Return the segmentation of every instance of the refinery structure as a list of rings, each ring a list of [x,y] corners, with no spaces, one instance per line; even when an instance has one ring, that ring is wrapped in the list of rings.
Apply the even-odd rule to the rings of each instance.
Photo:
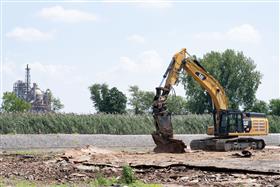
[[[30,69],[28,65],[28,63],[25,69],[26,70],[25,75],[25,81],[19,80],[13,84],[13,92],[20,98],[31,104],[32,108],[31,107],[31,112],[47,112],[51,111],[51,104],[50,91],[48,88],[46,91],[42,91],[38,86],[37,83],[33,83],[32,88],[31,86],[31,82]]]

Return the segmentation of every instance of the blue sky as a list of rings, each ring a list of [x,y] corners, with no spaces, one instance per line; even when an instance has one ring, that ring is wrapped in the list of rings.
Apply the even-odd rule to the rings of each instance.
[[[156,86],[160,83],[161,77],[173,54],[184,47],[192,54],[200,57],[211,50],[222,51],[228,48],[243,51],[245,55],[252,58],[257,65],[257,69],[264,75],[257,93],[257,98],[266,101],[279,97],[279,9],[278,3],[174,3],[170,2],[162,3],[148,3],[144,1],[140,3],[55,3],[51,2],[43,3],[15,3],[3,2],[3,27],[3,91],[11,91],[13,83],[19,79],[24,79],[24,68],[26,64],[30,64],[32,82],[37,82],[42,90],[49,88],[60,98],[65,105],[65,112],[87,113],[94,112],[88,89],[92,83],[107,83],[110,87],[115,86],[126,93],[130,85],[138,85],[141,89],[153,91]],[[175,88],[178,95],[185,95],[181,85]]]

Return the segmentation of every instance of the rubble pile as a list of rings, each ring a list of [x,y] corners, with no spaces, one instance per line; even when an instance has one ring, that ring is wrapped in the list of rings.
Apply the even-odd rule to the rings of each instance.
[[[137,178],[147,183],[155,183],[196,186],[199,184],[204,185],[211,184],[219,186],[235,186],[241,184],[261,186],[274,185],[280,184],[280,149],[267,149],[260,151],[256,151],[250,150],[251,156],[243,156],[237,152],[218,152],[188,151],[182,154],[169,154],[167,153],[157,154],[150,152],[139,152],[115,151],[99,148],[93,146],[89,146],[77,149],[69,149],[62,153],[46,153],[30,155],[26,154],[12,154],[4,153],[0,154],[0,178],[17,178],[40,182],[48,184],[57,183],[75,183],[91,181],[98,176],[111,177],[121,177],[122,166],[129,165],[133,168]]]

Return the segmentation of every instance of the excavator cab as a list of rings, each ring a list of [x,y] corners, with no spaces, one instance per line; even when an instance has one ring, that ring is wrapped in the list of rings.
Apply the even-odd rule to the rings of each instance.
[[[215,124],[219,124],[214,128],[213,124],[212,126],[208,126],[207,133],[207,135],[214,135],[218,136],[225,137],[229,136],[229,133],[236,133],[244,132],[243,118],[243,114],[241,111],[237,111],[231,110],[233,111],[225,110],[220,111],[218,115],[216,111],[213,112],[214,125]]]
[[[219,136],[228,136],[230,132],[231,133],[239,133],[244,132],[243,120],[243,116],[242,112],[238,111],[222,111],[221,113],[220,120],[220,124],[218,129],[217,129]]]
[[[220,112],[219,119],[220,119],[218,123],[217,123],[216,116],[217,116],[216,112],[213,113],[214,123],[215,124],[219,124],[215,130],[214,126],[209,126],[207,132],[208,135],[212,135],[224,137],[233,136],[238,136],[242,135],[246,136],[255,135],[266,135],[268,132],[268,121],[265,114],[261,113],[249,112],[243,112],[235,110],[225,110]]]

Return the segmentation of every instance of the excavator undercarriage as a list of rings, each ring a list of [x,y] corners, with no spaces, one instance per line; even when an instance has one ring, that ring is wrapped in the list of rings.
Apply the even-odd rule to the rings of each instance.
[[[242,150],[250,148],[251,149],[262,149],[266,146],[264,140],[260,139],[250,138],[227,137],[221,138],[216,137],[212,137],[210,138],[209,138],[193,140],[190,142],[190,146],[192,150],[196,150],[215,151],[225,151]]]

